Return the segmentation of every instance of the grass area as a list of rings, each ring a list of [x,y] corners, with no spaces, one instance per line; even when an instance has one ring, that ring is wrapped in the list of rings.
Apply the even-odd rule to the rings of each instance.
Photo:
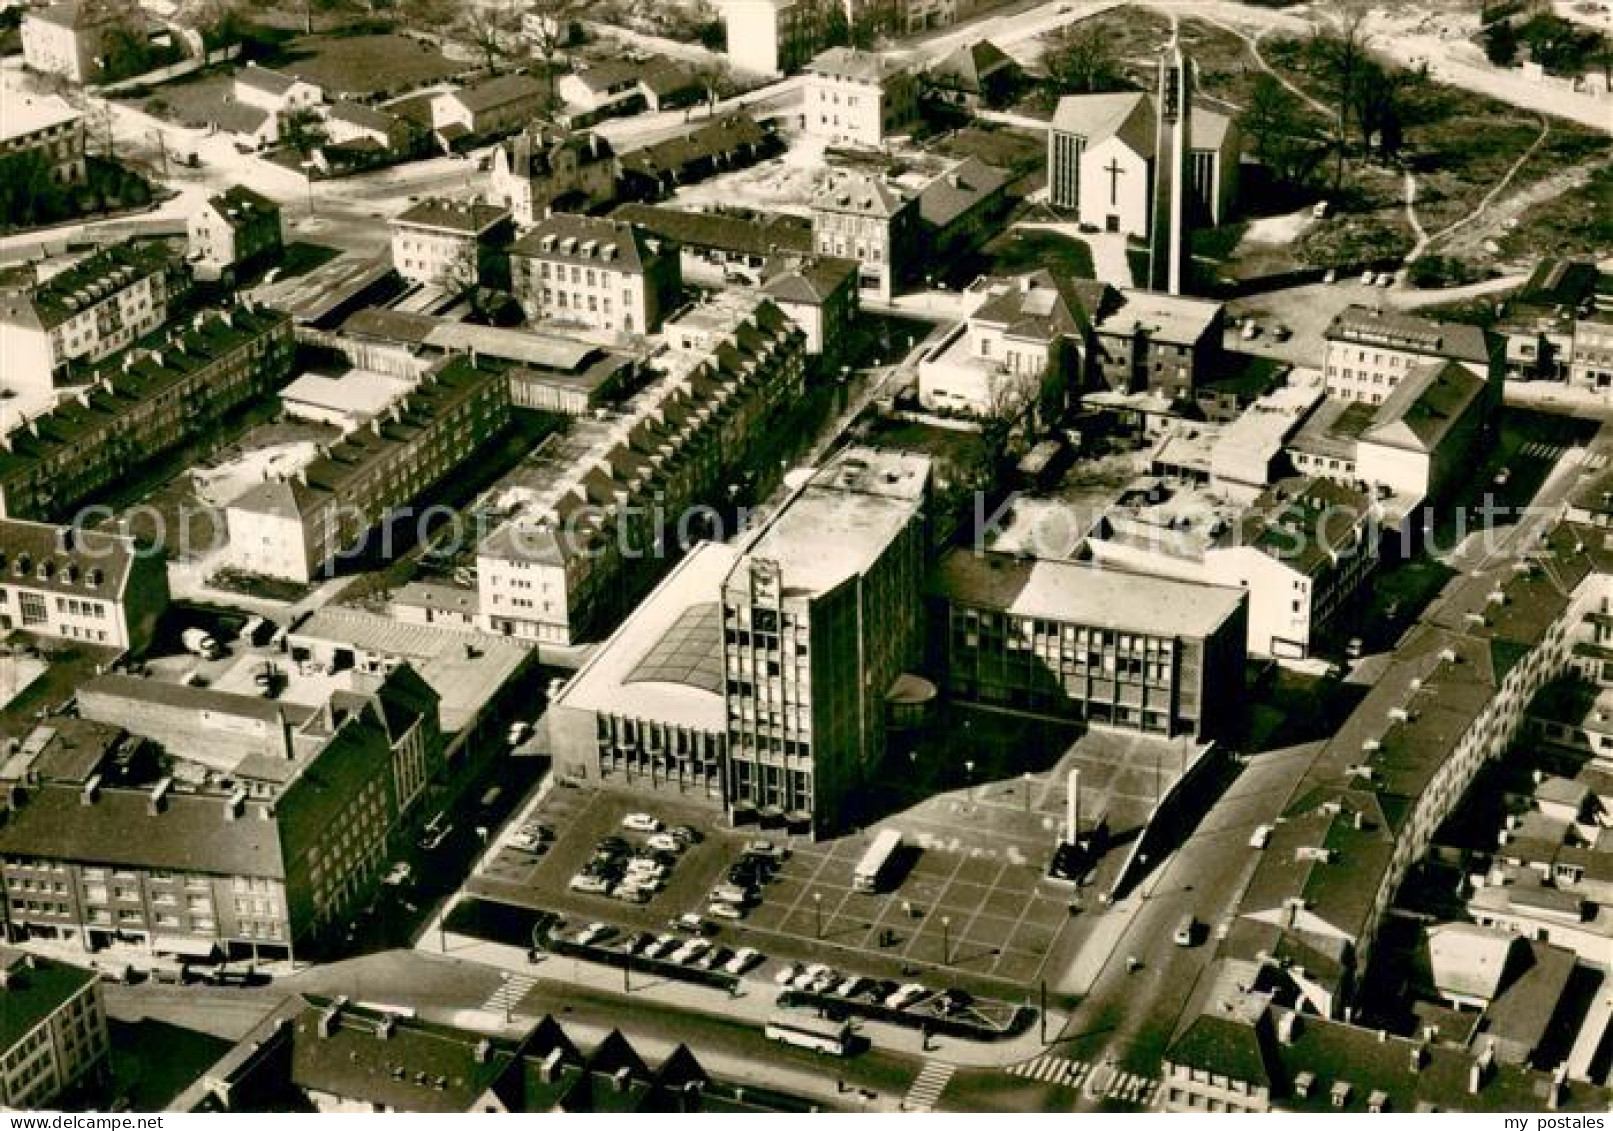
[[[928,456],[935,460],[942,478],[956,480],[961,472],[979,466],[985,455],[984,443],[979,432],[945,428],[915,421],[880,416],[871,418],[862,441],[873,447],[889,450],[910,452]]]
[[[143,94],[130,96],[129,100],[146,113],[184,126],[201,127],[215,120],[222,109],[233,102],[233,78],[229,69],[197,72]]]
[[[1046,160],[1047,144],[1045,138],[1020,129],[983,123],[962,128],[937,141],[935,151],[954,158],[975,157],[991,165],[1022,174],[1038,169]]]
[[[1603,164],[1592,172],[1588,182],[1523,211],[1517,227],[1497,240],[1503,255],[1606,255],[1613,249],[1613,165]]]
[[[1083,240],[1057,232],[1012,228],[987,243],[982,250],[990,274],[1016,274],[1044,268],[1055,273],[1086,279],[1096,278],[1090,247]]]
[[[123,212],[148,206],[154,196],[152,184],[135,171],[119,163],[94,156],[87,157],[85,182],[72,186],[57,185],[34,154],[18,154],[0,161],[0,233],[9,233]]]
[[[399,93],[446,79],[468,68],[445,57],[437,46],[396,34],[304,36],[287,42],[267,63],[325,87],[328,92],[368,95]]]
[[[1365,695],[1365,688],[1306,674],[1271,664],[1259,669],[1248,692],[1248,706],[1236,748],[1246,753],[1256,753],[1329,738]]]

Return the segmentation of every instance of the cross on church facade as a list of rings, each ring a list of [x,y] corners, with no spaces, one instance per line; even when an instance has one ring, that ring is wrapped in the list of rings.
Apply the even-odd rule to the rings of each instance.
[[[1110,164],[1103,169],[1110,174],[1111,206],[1116,206],[1118,202],[1118,177],[1125,171],[1118,165],[1117,157],[1111,157]]]

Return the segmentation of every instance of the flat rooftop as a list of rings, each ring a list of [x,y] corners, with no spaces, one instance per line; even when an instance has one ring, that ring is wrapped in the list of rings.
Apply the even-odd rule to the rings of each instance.
[[[1129,335],[1139,328],[1145,328],[1151,338],[1161,341],[1186,344],[1196,342],[1206,334],[1222,308],[1221,304],[1211,300],[1195,299],[1142,290],[1126,289],[1121,291],[1123,302],[1119,307],[1098,322],[1099,334],[1120,334]]]
[[[818,594],[829,592],[851,577],[867,572],[904,528],[921,512],[932,466],[927,457],[896,451],[855,448],[844,451],[834,462],[814,475],[754,537],[746,548],[746,556],[774,561],[779,565],[785,594]]]
[[[283,405],[341,414],[361,420],[367,420],[383,412],[402,397],[412,386],[412,382],[383,374],[364,370],[353,370],[339,377],[308,373],[303,374],[282,390],[280,396]]]
[[[1244,597],[1241,590],[1176,581],[1073,561],[1027,560],[1008,555],[955,550],[942,557],[932,576],[931,590],[949,601],[1066,623],[1163,636],[1202,638],[1211,635],[1235,613]]]
[[[731,544],[704,542],[698,543],[602,645],[598,646],[556,699],[554,705],[607,713],[627,713],[708,732],[724,732],[726,721],[722,675],[721,592],[724,579],[740,556]]]
[[[318,609],[287,638],[294,646],[323,645],[322,651],[333,647],[408,660],[424,681],[439,695],[441,723],[444,732],[459,732],[535,654],[517,644],[474,631],[403,622],[358,608],[328,606]]]

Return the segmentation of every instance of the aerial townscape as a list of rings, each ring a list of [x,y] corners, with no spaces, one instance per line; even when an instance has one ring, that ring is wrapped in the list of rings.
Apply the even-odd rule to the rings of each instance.
[[[1613,0],[0,0],[0,1110],[129,1113],[1541,1113],[1539,1127],[1606,1128],[1613,1072]]]

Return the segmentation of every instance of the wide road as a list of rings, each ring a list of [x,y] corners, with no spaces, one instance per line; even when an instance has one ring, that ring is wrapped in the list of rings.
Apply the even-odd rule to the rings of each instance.
[[[548,980],[541,965],[531,971],[536,983],[512,1009],[511,1029],[518,1032],[544,1013],[554,1014],[585,1045],[618,1028],[655,1062],[680,1043],[688,1045],[712,1072],[734,1081],[790,1091],[830,1108],[899,1110],[925,1063],[918,1057],[886,1049],[868,1049],[841,1061],[769,1042],[754,1023],[687,1009],[640,994],[622,994],[570,983],[558,967]],[[415,1010],[421,1017],[442,1022],[496,1028],[503,1019],[485,1003],[501,988],[499,972],[489,967],[434,957],[415,951],[391,951],[303,971],[270,985],[247,988],[109,984],[104,988],[108,1012],[124,1022],[148,1017],[233,1040],[239,1039],[289,994],[308,992]]]

